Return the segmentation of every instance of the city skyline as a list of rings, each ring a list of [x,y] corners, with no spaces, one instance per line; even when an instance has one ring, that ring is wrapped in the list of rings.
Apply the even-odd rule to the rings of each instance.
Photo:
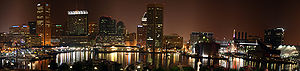
[[[299,40],[300,20],[300,6],[297,1],[265,0],[121,0],[31,0],[12,0],[8,1],[0,1],[0,32],[0,71],[18,70],[67,71],[211,71],[293,71],[300,70],[299,66],[300,58],[299,54],[300,50]]]
[[[112,16],[112,17],[123,21],[130,33],[131,32],[136,32],[136,26],[142,22],[140,20],[143,15],[145,10],[145,5],[149,3],[156,2],[162,3],[165,7],[165,13],[164,17],[165,21],[164,28],[165,34],[169,34],[176,33],[184,37],[185,41],[189,40],[189,34],[192,32],[214,32],[216,39],[223,39],[224,36],[228,39],[232,39],[232,31],[235,29],[239,31],[244,31],[249,33],[249,35],[257,35],[263,38],[264,30],[272,28],[280,27],[284,27],[286,30],[284,39],[286,44],[295,44],[299,43],[299,38],[296,37],[300,35],[297,27],[299,22],[297,20],[300,16],[298,8],[297,1],[283,1],[279,0],[271,1],[267,0],[261,1],[257,0],[251,1],[221,1],[217,0],[211,1],[204,1],[192,0],[184,1],[176,0],[171,2],[167,0],[159,1],[134,0],[130,1],[120,1],[112,0],[108,1],[96,0],[80,0],[78,4],[75,2],[71,2],[71,0],[65,0],[63,1],[53,0],[51,6],[51,17],[56,17],[51,20],[52,24],[65,24],[67,19],[67,11],[75,9],[76,7],[80,9],[86,9],[90,12],[89,17],[89,22],[97,22],[100,16]],[[4,1],[0,3],[7,3],[5,4],[1,4],[0,10],[4,10],[1,13],[0,23],[1,27],[0,32],[8,32],[8,28],[4,28],[13,25],[25,24],[28,22],[35,20],[35,7],[38,0],[26,1],[10,0],[12,1]],[[182,2],[183,3],[179,5],[178,2]]]

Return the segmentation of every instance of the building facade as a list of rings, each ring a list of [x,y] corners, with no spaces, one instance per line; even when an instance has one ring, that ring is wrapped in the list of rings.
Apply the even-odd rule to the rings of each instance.
[[[35,22],[28,22],[29,30],[31,35],[37,35],[36,31],[36,27],[37,23]]]
[[[36,34],[37,32],[38,36],[41,36],[41,41],[43,46],[51,46],[51,25],[50,16],[51,12],[50,14],[51,9],[49,8],[51,8],[47,1],[44,0],[40,2],[37,5],[37,15],[36,19],[37,17]]]
[[[189,44],[190,42],[191,48],[188,50],[192,50],[192,53],[195,53],[195,44],[206,42],[210,42],[214,41],[213,37],[213,33],[209,32],[192,32],[190,35],[190,39]]]
[[[163,37],[163,6],[160,4],[148,4],[147,7],[147,39],[146,46],[150,48],[152,48],[152,52],[160,51],[160,50],[163,46],[163,39],[162,41]]]
[[[65,30],[65,26],[61,24],[53,24],[52,27],[52,31],[51,44],[54,46],[58,46],[60,44],[61,38],[61,37],[66,35]]]
[[[30,33],[30,29],[28,25],[14,25],[9,28],[9,33],[15,35],[29,35]]]
[[[100,40],[98,40],[100,44],[98,45],[103,46],[105,46],[114,44],[116,42],[115,39],[116,37],[114,36],[118,35],[116,33],[117,28],[116,30],[115,19],[114,21],[111,17],[107,16],[101,16],[99,22],[99,34]]]
[[[97,43],[99,43],[96,45],[103,46],[109,46],[113,45],[124,46],[125,44],[125,39],[126,33],[127,31],[123,22],[122,21],[118,21],[118,22],[114,19],[109,16],[101,16],[99,22],[99,36],[98,34],[99,39],[97,39]]]
[[[54,24],[52,27],[52,36],[58,37],[56,36],[61,36],[65,35],[64,28],[65,27],[61,24]]]
[[[137,47],[144,49],[148,48],[146,47],[147,35],[147,15],[146,17],[147,13],[148,12],[145,12],[141,20],[141,24],[137,25]]]
[[[215,57],[216,56],[217,57],[218,56],[218,52],[220,48],[220,44],[213,42],[202,42],[204,43],[199,43],[195,44],[196,50],[197,55],[205,57]]]
[[[120,45],[125,45],[125,38],[127,31],[125,26],[123,22],[121,21],[119,21],[116,25],[116,30],[117,28],[116,32],[117,30],[116,34],[117,32],[116,38],[117,39],[115,39],[117,43],[115,44]]]
[[[285,32],[284,28],[275,28],[273,29],[269,29],[265,30],[264,38],[264,42],[268,45],[272,45],[273,50],[274,49],[278,48],[278,46],[282,44],[284,40],[284,30]]]
[[[88,11],[84,10],[77,10],[73,11],[68,11],[68,16],[67,31],[67,35],[70,36],[87,36],[88,34]]]
[[[40,37],[42,36],[34,35],[35,34],[31,35],[30,32],[30,27],[26,25],[14,25],[10,27],[9,30],[9,34],[5,35],[6,38],[5,39],[6,41],[5,42],[6,44],[11,46],[14,47],[20,47],[25,48],[35,46],[40,46],[41,44],[41,39]]]
[[[174,34],[170,35],[164,35],[163,43],[164,47],[168,48],[168,49],[172,48],[181,49],[183,46],[183,37],[181,37],[177,34]]]
[[[126,35],[126,39],[125,40],[126,46],[136,46],[137,43],[136,38],[136,33],[129,33],[127,34]]]
[[[64,46],[77,47],[86,47],[91,46],[91,39],[90,41],[88,36],[62,36],[60,42],[60,46]]]
[[[88,27],[89,31],[88,29],[89,33],[87,33],[91,36],[93,36],[93,37],[98,35],[99,33],[99,24],[95,23],[89,23],[89,29]]]

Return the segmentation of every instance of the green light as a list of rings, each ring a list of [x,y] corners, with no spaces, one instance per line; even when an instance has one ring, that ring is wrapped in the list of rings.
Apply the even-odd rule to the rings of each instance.
[[[56,27],[61,27],[63,25],[56,25]]]

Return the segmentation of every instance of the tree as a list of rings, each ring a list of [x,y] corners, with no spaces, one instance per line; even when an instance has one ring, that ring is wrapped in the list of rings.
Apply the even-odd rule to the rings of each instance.
[[[72,69],[74,71],[83,71],[83,62],[77,62],[73,64]]]
[[[59,71],[70,71],[70,66],[68,64],[64,63],[59,66]]]
[[[54,62],[56,61],[52,61],[48,64],[50,65],[49,69],[54,70],[58,69],[58,64]]]

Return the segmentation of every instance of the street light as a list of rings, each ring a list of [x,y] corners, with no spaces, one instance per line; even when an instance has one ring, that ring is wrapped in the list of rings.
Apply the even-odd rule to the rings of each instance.
[[[139,65],[136,67],[139,69],[142,67]]]

